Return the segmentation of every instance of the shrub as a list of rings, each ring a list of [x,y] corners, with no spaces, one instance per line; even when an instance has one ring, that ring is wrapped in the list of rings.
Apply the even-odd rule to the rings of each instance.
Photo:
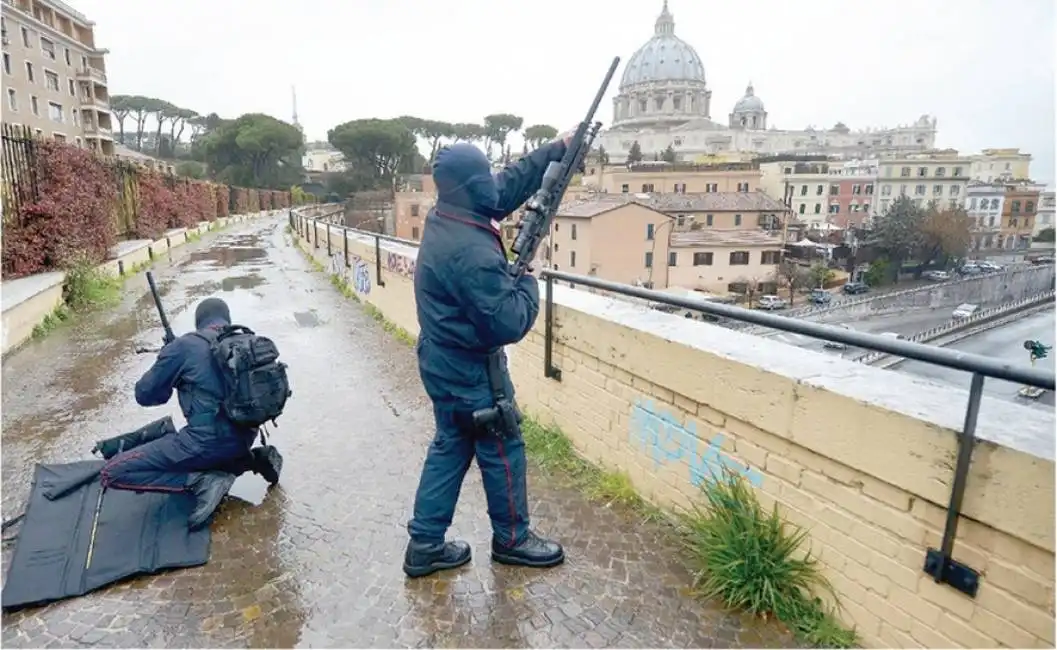
[[[83,312],[96,307],[107,306],[117,302],[120,295],[121,280],[99,269],[95,261],[88,257],[81,255],[72,260],[64,281],[63,294],[65,305],[75,312]]]
[[[207,187],[203,183],[181,181],[177,183],[175,192],[178,212],[177,217],[178,227],[190,228],[195,226],[200,222],[210,220],[210,215],[215,208]]]
[[[14,223],[4,224],[2,244],[4,278],[13,278],[65,267],[80,253],[97,262],[104,261],[116,240],[116,231],[113,219],[117,196],[115,180],[104,165],[87,150],[52,141],[38,141],[36,145],[36,174],[38,198],[20,206]]]
[[[249,201],[248,190],[245,188],[233,188],[235,193],[234,210],[234,214],[245,214],[249,212]]]
[[[140,170],[138,178],[139,207],[133,235],[140,238],[157,239],[169,228],[178,227],[179,214],[176,194],[166,184],[161,175],[152,171]]]
[[[229,216],[230,189],[227,185],[219,184],[214,184],[214,192],[216,203],[216,215],[220,218]]]

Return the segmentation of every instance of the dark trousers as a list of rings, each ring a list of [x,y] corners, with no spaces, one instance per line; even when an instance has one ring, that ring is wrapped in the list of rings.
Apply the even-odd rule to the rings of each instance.
[[[527,500],[526,463],[524,443],[520,435],[504,438],[476,431],[469,413],[434,404],[437,431],[428,451],[415,499],[413,519],[408,524],[409,533],[413,541],[431,543],[444,541],[446,532],[452,521],[464,478],[475,455],[482,475],[494,537],[501,544],[512,547],[523,540],[529,528],[529,514]]]
[[[217,470],[240,474],[251,469],[252,456],[249,450],[253,437],[243,439],[236,434],[203,433],[186,428],[175,433],[169,434],[114,456],[106,463],[101,471],[101,480],[104,487],[142,491],[178,492],[186,489],[188,475],[193,472]]]

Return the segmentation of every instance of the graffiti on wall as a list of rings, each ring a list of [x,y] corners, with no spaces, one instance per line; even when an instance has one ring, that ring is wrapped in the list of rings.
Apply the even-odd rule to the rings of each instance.
[[[391,252],[387,252],[386,259],[386,268],[391,272],[396,273],[410,279],[414,277],[416,266],[416,260],[410,257],[396,253]]]
[[[329,272],[337,277],[351,287],[359,294],[369,294],[371,289],[370,269],[367,263],[357,255],[349,253],[349,266],[346,266],[344,252],[334,252],[330,259]]]
[[[689,467],[689,482],[697,487],[707,480],[722,476],[725,468],[744,476],[755,488],[763,484],[763,475],[755,469],[727,455],[721,447],[726,437],[720,432],[707,441],[699,438],[694,421],[681,422],[673,412],[659,408],[652,399],[640,398],[633,403],[630,426],[630,442],[637,445],[652,458],[657,467],[676,461],[685,461]]]

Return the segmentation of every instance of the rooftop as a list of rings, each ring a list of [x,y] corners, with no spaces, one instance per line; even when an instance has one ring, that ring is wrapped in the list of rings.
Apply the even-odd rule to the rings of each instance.
[[[670,247],[679,248],[717,246],[769,246],[780,249],[783,245],[779,232],[774,231],[727,229],[719,229],[703,228],[698,230],[678,231],[670,233]]]
[[[558,216],[590,218],[602,213],[630,203],[634,203],[663,213],[680,212],[783,212],[786,208],[783,204],[762,192],[675,193],[625,194],[602,194],[567,202],[558,211]]]

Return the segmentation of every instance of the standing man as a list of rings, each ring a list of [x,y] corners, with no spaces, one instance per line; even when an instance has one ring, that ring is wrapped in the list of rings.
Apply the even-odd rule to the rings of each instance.
[[[564,551],[558,543],[542,538],[529,528],[524,441],[514,418],[496,418],[498,400],[513,405],[514,392],[503,347],[520,341],[532,328],[539,310],[538,282],[530,273],[516,279],[511,275],[498,224],[538,190],[548,163],[560,161],[566,150],[568,138],[544,146],[507,167],[493,177],[488,159],[472,144],[457,144],[439,151],[432,169],[439,199],[426,220],[415,276],[415,294],[420,332],[417,347],[420,375],[433,404],[437,430],[425,460],[409,527],[410,540],[404,559],[404,572],[413,578],[468,564],[472,550],[465,541],[445,541],[464,478],[475,455],[481,470],[493,532],[491,547],[494,562],[535,567],[552,567],[564,561]]]

